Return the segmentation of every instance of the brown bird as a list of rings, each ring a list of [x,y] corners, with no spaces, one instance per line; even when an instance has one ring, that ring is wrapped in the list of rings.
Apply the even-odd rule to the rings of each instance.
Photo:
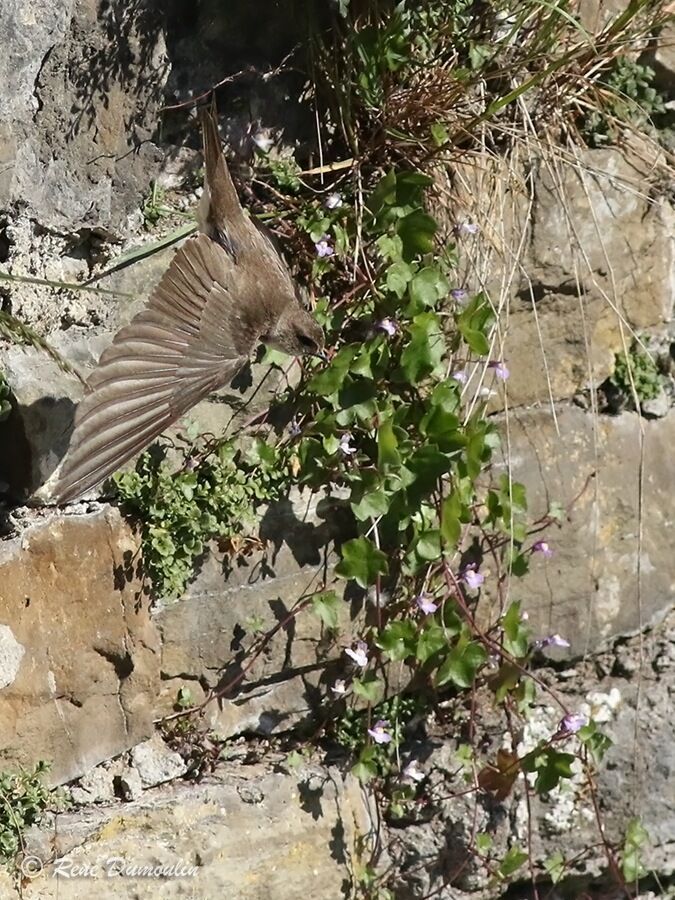
[[[222,154],[214,103],[201,111],[206,178],[198,215],[200,233],[189,239],[176,253],[168,269],[151,296],[146,307],[118,332],[87,382],[87,394],[77,409],[74,430],[60,475],[50,492],[50,499],[58,504],[72,501],[100,483],[132,457],[147,447],[158,435],[207,395],[229,383],[260,342],[293,355],[321,354],[324,340],[320,326],[300,304],[290,274],[264,231],[243,210]]]

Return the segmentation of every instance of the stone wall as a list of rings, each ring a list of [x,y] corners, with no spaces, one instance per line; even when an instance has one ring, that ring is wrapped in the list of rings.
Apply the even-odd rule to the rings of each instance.
[[[387,828],[359,787],[336,770],[311,764],[295,772],[273,742],[292,728],[311,728],[344,664],[343,649],[374,610],[361,601],[344,602],[337,643],[314,616],[289,614],[331,562],[342,530],[326,499],[302,494],[263,513],[260,532],[266,547],[230,571],[217,551],[210,552],[179,602],[150,604],[140,565],[138,536],[115,508],[93,499],[64,512],[15,506],[49,477],[66,448],[82,384],[40,351],[1,344],[1,363],[15,397],[13,415],[0,425],[0,477],[5,495],[0,561],[0,750],[3,769],[49,759],[54,784],[80,780],[72,795],[82,805],[30,835],[29,847],[46,872],[23,887],[26,898],[89,897],[91,881],[54,879],[55,857],[72,866],[121,856],[140,865],[182,860],[199,873],[163,885],[163,896],[296,897],[304,890],[321,899],[340,896],[369,855],[400,872],[396,900],[429,896],[498,897],[468,864],[472,828],[489,822],[501,847],[523,838],[523,795],[503,806],[446,799],[459,790],[453,727],[432,720],[405,750],[422,760],[432,803],[404,827]],[[643,813],[654,843],[650,865],[670,878],[675,848],[672,699],[675,683],[672,550],[675,415],[669,393],[654,418],[599,410],[596,391],[634,330],[669,348],[675,291],[672,190],[667,159],[655,145],[627,138],[622,149],[586,150],[563,163],[484,159],[444,174],[443,207],[449,223],[468,215],[481,224],[482,236],[466,248],[466,287],[488,286],[502,313],[497,349],[511,370],[506,397],[494,398],[506,448],[501,464],[526,485],[535,516],[559,500],[565,515],[548,536],[555,555],[536,564],[517,590],[537,635],[560,632],[572,642],[571,652],[538,672],[576,707],[585,704],[603,718],[616,745],[599,783],[611,838],[619,837],[628,815]],[[0,268],[16,276],[78,282],[107,271],[116,255],[144,240],[141,208],[154,179],[166,186],[174,212],[195,205],[196,137],[189,116],[167,115],[163,134],[156,128],[165,98],[200,90],[242,64],[276,62],[294,40],[293,25],[259,28],[247,12],[243,30],[214,25],[214,3],[193,9],[141,0],[98,6],[89,0],[25,4],[3,3],[0,116]],[[99,279],[100,293],[0,282],[3,307],[38,329],[85,377],[117,328],[131,318],[169,263],[171,247]],[[207,705],[204,723],[221,737],[236,738],[231,758],[200,785],[170,781],[186,773],[184,761],[158,741],[154,724],[187,688],[196,704],[226,686],[224,697]],[[542,860],[562,837],[576,848],[592,843],[592,809],[576,782],[537,811],[533,848]],[[275,81],[256,92],[245,117],[229,111],[232,145],[245,154],[257,130],[305,139],[310,132],[302,105],[281,116],[283,89]],[[192,416],[207,431],[230,429],[265,406],[277,382],[256,365],[251,385],[241,396],[202,403]],[[254,638],[254,623],[278,628],[250,671],[243,671],[243,653]],[[649,50],[662,84],[671,86],[675,67],[666,39]],[[604,866],[600,850],[593,866],[558,896],[578,896]],[[158,896],[147,879],[125,882],[134,896]],[[550,733],[557,713],[542,705],[538,723]],[[96,890],[104,897],[121,896],[102,876]],[[584,4],[584,16],[604,15],[609,5]],[[165,232],[187,220],[179,214],[163,223]],[[486,740],[500,743],[486,718]],[[1,896],[15,893],[8,876]],[[237,53],[233,33],[247,45]]]

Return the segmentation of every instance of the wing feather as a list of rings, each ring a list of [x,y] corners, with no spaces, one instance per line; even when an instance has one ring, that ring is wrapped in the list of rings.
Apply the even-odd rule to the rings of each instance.
[[[191,238],[178,250],[145,309],[117,334],[88,381],[88,392],[78,408],[71,443],[51,498],[60,503],[71,501],[101,482],[142,449],[200,400],[229,381],[251,354],[259,335],[241,300],[236,299],[232,273],[233,262],[225,251],[205,234]]]

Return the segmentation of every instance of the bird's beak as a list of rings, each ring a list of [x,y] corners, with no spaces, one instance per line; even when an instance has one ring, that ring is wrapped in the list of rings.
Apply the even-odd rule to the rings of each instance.
[[[328,363],[330,360],[326,351],[322,350],[312,353],[311,355],[321,360],[325,363]]]

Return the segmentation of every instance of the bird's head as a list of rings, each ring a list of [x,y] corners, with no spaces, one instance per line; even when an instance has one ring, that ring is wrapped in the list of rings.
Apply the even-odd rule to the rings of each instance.
[[[324,335],[322,329],[313,317],[305,309],[294,303],[290,303],[282,313],[273,329],[266,335],[262,339],[265,344],[292,356],[313,355],[325,359],[323,351],[324,345]]]

